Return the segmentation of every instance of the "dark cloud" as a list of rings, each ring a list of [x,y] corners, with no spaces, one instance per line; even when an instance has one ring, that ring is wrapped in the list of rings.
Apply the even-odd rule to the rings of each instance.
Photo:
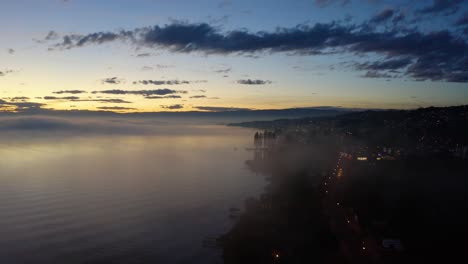
[[[205,83],[208,81],[204,80],[191,81],[181,80],[140,80],[132,83],[134,84],[153,85],[178,85],[196,83]]]
[[[360,77],[367,78],[393,78],[393,76],[385,72],[381,72],[373,70],[369,71],[368,71],[363,75]]]
[[[132,40],[136,32],[128,31],[120,31],[115,33],[111,32],[101,32],[93,33],[85,35],[74,34],[68,35],[63,36],[62,42],[50,47],[50,50],[59,49],[69,49],[75,47],[82,47],[89,44],[102,44],[112,42],[118,40]]]
[[[398,13],[400,14],[394,15],[394,16],[392,20],[393,23],[396,24],[405,20],[406,19],[406,15],[402,12]]]
[[[7,52],[10,54],[14,54],[15,52],[15,50],[11,48],[7,49]]]
[[[190,98],[197,99],[208,98],[204,95],[193,95],[195,96],[190,96]]]
[[[223,54],[234,53],[249,53],[261,51],[287,52],[288,51],[297,52],[301,51],[301,54],[319,54],[320,50],[332,46],[351,44],[351,39],[344,42],[345,38],[353,37],[352,31],[354,27],[342,26],[336,23],[324,24],[317,24],[313,26],[303,25],[299,25],[293,28],[279,28],[273,32],[262,32],[252,33],[242,30],[236,30],[224,33],[206,23],[194,24],[190,24],[177,22],[163,26],[157,26],[140,29],[135,29],[131,34],[127,32],[119,37],[110,39],[106,42],[114,41],[118,39],[131,39],[135,44],[140,45],[157,48],[164,48],[174,52],[179,52],[186,53],[200,51],[198,52]],[[102,41],[96,41],[90,35],[100,35],[105,33],[93,33],[88,35],[73,35],[65,36],[64,41],[56,45],[57,47],[68,48],[79,47],[90,44],[102,44]],[[108,34],[120,34],[122,33],[106,33]],[[338,42],[333,40],[338,38]]]
[[[101,80],[102,83],[105,84],[119,84],[123,82],[125,80],[121,79],[120,79],[116,77],[112,77],[110,78],[106,78]]]
[[[53,31],[49,31],[45,37],[44,39],[48,41],[51,40],[55,40],[59,38],[59,34],[57,32]]]
[[[75,100],[78,101],[88,101],[93,102],[110,103],[129,104],[132,103],[132,102],[117,98],[111,98],[109,99],[85,99]]]
[[[456,21],[456,25],[463,26],[468,25],[468,12],[466,12]]]
[[[254,52],[263,50],[282,51],[288,51],[307,50],[317,48],[325,42],[327,37],[321,34],[330,34],[327,30],[333,31],[342,30],[335,26],[331,29],[324,27],[321,25],[315,27],[301,26],[291,29],[279,29],[275,32],[271,33],[264,32],[254,33],[250,33],[246,31],[232,31],[225,34],[221,33],[215,28],[205,23],[199,24],[173,24],[162,27],[157,26],[147,29],[140,41],[145,45],[157,47],[164,47],[174,52],[186,52],[202,51],[208,53],[233,53]]]
[[[79,94],[86,93],[86,91],[82,90],[62,90],[53,92],[55,94]]]
[[[157,96],[175,94],[180,93],[184,94],[188,92],[185,91],[168,89],[166,87],[165,89],[145,90],[124,90],[116,89],[110,90],[94,91],[93,93],[111,94],[118,95],[124,95],[128,94],[135,95],[141,95],[146,97],[150,96],[159,95]]]
[[[259,85],[270,84],[271,82],[272,81],[266,80],[262,80],[258,79],[254,80],[250,79],[240,79],[242,80],[238,80],[237,83],[247,85]]]
[[[137,57],[141,57],[139,58],[145,57],[149,57],[153,54],[149,53],[140,53],[135,56]]]
[[[383,10],[374,16],[372,17],[370,21],[373,23],[381,23],[385,22],[389,20],[394,16],[395,12],[393,9],[389,8]]]
[[[80,98],[81,97],[73,96],[58,97],[54,96],[44,96],[43,99],[46,100],[68,100],[72,101],[75,100],[79,100]]]
[[[41,109],[41,107],[45,106],[45,104],[33,102],[10,102],[0,99],[0,110],[12,111],[21,112],[32,111],[36,110]]]
[[[460,4],[463,3],[463,0],[433,0],[431,5],[428,6],[418,11],[423,14],[432,14],[441,13],[445,15],[449,15],[455,13],[459,10]]]
[[[440,31],[426,34],[415,32],[405,35],[397,35],[394,33],[375,33],[362,38],[364,40],[350,47],[353,51],[363,53],[373,52],[387,55],[390,58],[396,56],[404,56],[412,59],[413,62],[404,75],[411,77],[418,80],[446,81],[451,82],[462,79],[468,65],[468,47],[466,41],[448,31]],[[408,66],[402,64],[402,68]]]
[[[178,109],[182,109],[183,107],[183,105],[181,104],[176,104],[172,105],[161,105],[162,108],[167,109],[173,110]]]
[[[207,54],[243,54],[261,52],[287,52],[302,56],[335,53],[351,53],[357,56],[371,54],[381,55],[391,60],[392,57],[408,57],[412,59],[412,63],[408,69],[402,76],[419,79],[442,81],[462,80],[467,67],[466,63],[468,59],[468,45],[465,38],[447,30],[424,33],[414,29],[401,31],[397,27],[382,31],[378,31],[367,23],[359,25],[348,25],[335,22],[327,23],[318,23],[314,25],[300,25],[290,28],[279,28],[270,32],[263,31],[254,33],[243,30],[235,30],[224,33],[206,23],[194,24],[176,22],[168,25],[136,29],[130,32],[118,32],[119,37],[109,38],[114,40],[121,39],[129,40],[136,45],[158,48],[163,48],[173,52],[185,53],[194,52],[201,52]],[[68,40],[57,45],[63,48],[71,48],[91,44],[105,43],[87,35],[70,35]],[[439,72],[436,77],[427,73]],[[93,33],[99,35],[106,35],[103,33]]]
[[[82,102],[91,102],[110,103],[114,103],[127,104],[132,103],[132,102],[117,98],[100,98],[96,99],[90,98],[82,98],[75,96],[55,97],[57,96],[44,96],[43,99],[46,100],[59,100],[63,101]]]
[[[198,110],[216,112],[220,112],[235,111],[250,110],[252,109],[247,108],[229,107],[222,107],[204,106],[194,106],[193,108]]]
[[[370,62],[362,63],[358,63],[354,65],[355,68],[359,70],[374,70],[378,71],[385,70],[393,70],[400,69],[409,65],[412,63],[412,59],[407,57],[402,58],[392,59],[387,60],[377,61],[369,63]]]
[[[8,69],[0,71],[0,77],[1,77],[14,72],[13,70]]]
[[[22,96],[20,97],[15,97],[11,98],[11,101],[26,101],[30,99],[31,98],[27,97]]]
[[[167,96],[145,96],[145,99],[178,99],[182,98],[181,96],[177,95],[169,95]]]
[[[57,32],[53,31],[49,31],[42,39],[34,39],[32,40],[38,43],[45,43],[45,42],[57,40],[59,38],[59,34]]]
[[[207,91],[204,89],[199,89],[195,90],[192,90],[192,91],[205,93]]]
[[[332,4],[339,3],[343,6],[344,6],[350,3],[350,0],[314,0],[315,5],[321,8],[327,7],[328,6]]]
[[[216,70],[213,72],[218,73],[222,73],[226,74],[231,72],[232,70],[232,68],[228,67],[230,68],[225,68]]]
[[[97,107],[97,109],[102,110],[121,111],[124,110],[135,110],[135,108],[124,107],[116,106],[104,106],[102,107]]]

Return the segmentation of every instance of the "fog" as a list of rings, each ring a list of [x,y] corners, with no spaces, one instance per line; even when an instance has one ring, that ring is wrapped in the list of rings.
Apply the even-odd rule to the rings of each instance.
[[[30,134],[35,137],[39,136],[54,135],[80,136],[85,135],[107,135],[111,134],[126,135],[183,134],[196,134],[215,133],[220,133],[221,126],[212,126],[218,124],[214,118],[210,120],[193,118],[182,120],[180,119],[140,117],[112,116],[80,117],[81,116],[59,117],[55,116],[39,115],[30,116],[26,115],[21,115],[10,117],[0,117],[0,134],[14,133],[16,135],[21,135]]]
[[[213,263],[219,260],[219,249],[203,247],[203,241],[226,232],[233,225],[228,216],[229,208],[240,207],[245,198],[260,193],[264,185],[263,178],[258,177],[245,168],[245,161],[253,155],[244,149],[252,143],[253,130],[213,125],[191,125],[142,119],[110,118],[64,118],[41,116],[25,117],[7,117],[0,119],[0,213],[0,233],[2,237],[0,248],[0,263],[34,263],[103,261],[119,259],[122,263],[148,259],[165,263]]]

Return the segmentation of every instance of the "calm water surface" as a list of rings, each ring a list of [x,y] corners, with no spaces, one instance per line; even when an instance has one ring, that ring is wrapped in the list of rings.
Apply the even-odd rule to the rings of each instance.
[[[240,207],[245,198],[259,193],[263,187],[263,180],[245,169],[244,161],[252,155],[244,149],[252,143],[252,130],[216,126],[207,126],[194,129],[177,128],[173,133],[168,132],[150,135],[36,136],[3,136],[0,140],[0,263],[149,263],[220,263],[220,253],[218,249],[204,247],[202,241],[208,237],[214,237],[228,230],[232,223],[228,216],[228,208]]]

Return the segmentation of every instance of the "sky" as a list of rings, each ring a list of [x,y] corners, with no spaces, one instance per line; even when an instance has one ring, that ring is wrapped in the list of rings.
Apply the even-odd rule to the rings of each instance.
[[[252,109],[276,109],[321,106],[368,108],[409,108],[468,104],[468,0],[434,0],[420,1],[398,0],[199,0],[195,1],[157,0],[2,0],[0,11],[1,34],[0,49],[0,111],[28,112],[40,109],[59,110],[92,110],[126,112],[190,111]]]

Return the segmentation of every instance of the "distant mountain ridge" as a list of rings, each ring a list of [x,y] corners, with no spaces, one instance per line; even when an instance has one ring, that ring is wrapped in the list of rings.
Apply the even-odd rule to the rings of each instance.
[[[266,120],[287,119],[313,117],[320,117],[342,115],[356,110],[337,107],[327,107],[287,108],[289,109],[271,109],[263,110],[247,109],[223,111],[203,111],[171,112],[149,112],[127,113],[119,113],[108,111],[69,110],[48,110],[42,109],[34,111],[18,112],[19,113],[4,112],[0,113],[0,116],[34,116],[41,115],[63,117],[125,117],[148,118],[179,119],[187,119],[212,120],[219,123],[244,122],[259,120]]]
[[[232,126],[237,126],[267,129],[276,128],[283,128],[293,126],[301,126],[312,122],[333,121],[341,126],[362,124],[366,123],[366,126],[373,125],[383,125],[384,122],[392,122],[399,126],[415,126],[425,122],[430,123],[443,123],[450,122],[451,124],[456,123],[460,125],[465,124],[468,120],[468,105],[460,105],[462,106],[439,107],[431,107],[408,110],[377,110],[351,111],[351,109],[339,115],[331,116],[325,116],[309,117],[294,119],[287,119],[267,120],[248,122],[234,123],[228,124]]]

